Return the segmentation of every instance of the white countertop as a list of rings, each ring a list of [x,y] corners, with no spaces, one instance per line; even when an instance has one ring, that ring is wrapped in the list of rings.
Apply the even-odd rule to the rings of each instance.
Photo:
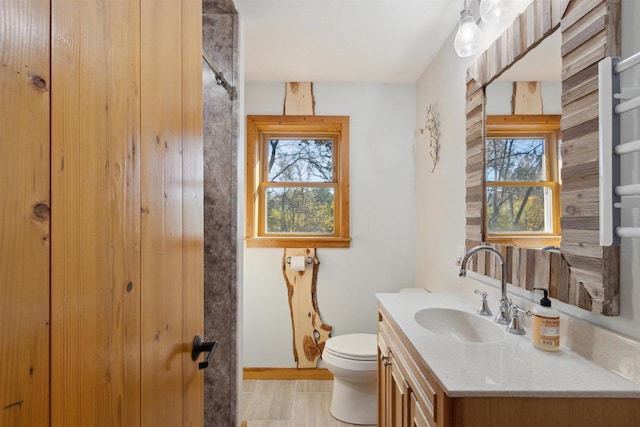
[[[546,352],[533,347],[529,329],[523,337],[506,332],[503,341],[490,343],[477,343],[463,342],[431,332],[418,324],[413,317],[416,312],[424,308],[452,308],[474,313],[479,306],[479,301],[462,295],[448,294],[431,294],[426,293],[408,293],[376,294],[380,305],[392,318],[420,354],[448,395],[452,397],[473,396],[527,396],[550,397],[611,397],[640,398],[640,386],[614,373],[603,368],[565,348],[557,352]],[[492,322],[492,318],[477,315],[479,320]]]

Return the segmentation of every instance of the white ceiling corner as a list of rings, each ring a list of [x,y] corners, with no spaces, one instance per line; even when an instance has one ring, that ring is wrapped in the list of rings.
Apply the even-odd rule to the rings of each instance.
[[[246,81],[303,81],[416,83],[455,26],[463,0],[235,0],[242,24],[244,38]]]

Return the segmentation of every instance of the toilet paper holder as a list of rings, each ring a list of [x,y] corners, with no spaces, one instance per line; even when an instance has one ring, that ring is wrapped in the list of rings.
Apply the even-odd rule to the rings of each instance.
[[[313,264],[314,260],[312,257],[306,257],[305,261],[307,265],[308,264]],[[286,263],[289,264],[291,264],[291,257],[287,257],[286,259]]]

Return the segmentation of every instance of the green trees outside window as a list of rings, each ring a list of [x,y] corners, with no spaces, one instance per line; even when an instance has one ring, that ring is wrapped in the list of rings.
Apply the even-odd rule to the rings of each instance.
[[[333,187],[315,186],[333,182],[333,141],[329,139],[269,139],[268,144],[268,180],[266,191],[266,233],[293,233],[332,234],[334,230],[334,206],[335,200]]]

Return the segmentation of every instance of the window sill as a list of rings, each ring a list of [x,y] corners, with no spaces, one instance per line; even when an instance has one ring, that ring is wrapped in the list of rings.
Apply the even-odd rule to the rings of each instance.
[[[246,237],[245,240],[247,248],[350,248],[351,237]]]
[[[561,236],[557,235],[533,236],[520,236],[516,237],[494,236],[488,235],[485,240],[488,243],[495,243],[504,245],[508,245],[533,249],[538,249],[542,247],[550,245],[560,247]]]

